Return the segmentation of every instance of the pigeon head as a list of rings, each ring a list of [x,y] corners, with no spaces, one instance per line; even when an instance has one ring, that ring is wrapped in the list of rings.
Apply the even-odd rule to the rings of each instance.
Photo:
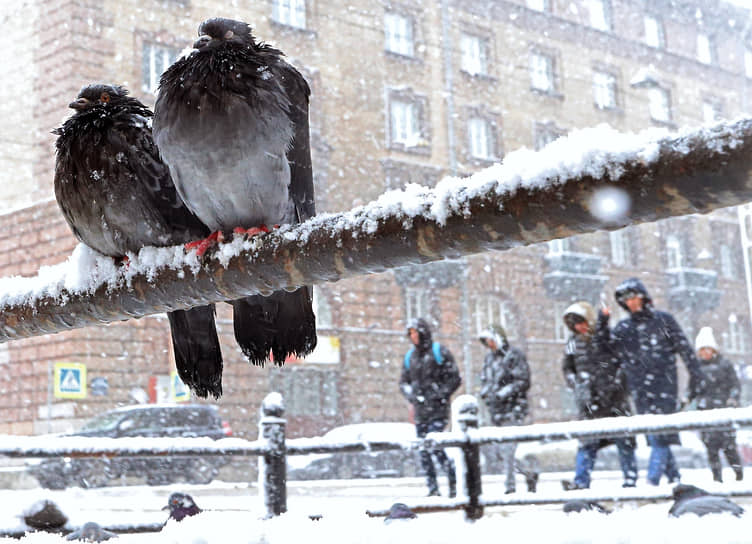
[[[128,95],[128,91],[123,87],[104,84],[92,84],[82,88],[78,95],[76,100],[70,103],[69,107],[79,112],[86,111],[96,107],[105,107],[118,105],[124,101]]]
[[[251,27],[246,23],[230,19],[222,18],[214,18],[204,21],[199,27],[199,38],[192,46],[200,51],[208,51],[213,49],[235,45],[238,46],[254,45],[254,39],[251,33]]]

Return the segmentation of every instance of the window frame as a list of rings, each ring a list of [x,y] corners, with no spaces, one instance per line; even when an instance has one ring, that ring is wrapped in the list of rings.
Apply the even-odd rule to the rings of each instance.
[[[528,71],[530,76],[530,85],[532,91],[546,95],[553,96],[559,95],[558,89],[557,58],[555,54],[538,48],[534,48],[530,50]],[[544,77],[549,84],[544,88],[538,84],[541,77]],[[541,66],[537,65],[537,60],[542,60],[545,65],[543,71],[540,70]]]
[[[652,121],[664,124],[673,124],[673,110],[671,102],[671,93],[670,89],[659,85],[656,85],[651,87],[647,90],[648,94],[650,117]],[[653,101],[659,92],[663,103],[660,105],[663,110],[665,108],[666,118],[656,117],[656,103]]]
[[[662,18],[652,13],[648,13],[643,15],[643,21],[644,41],[647,46],[657,49],[666,49],[666,39],[665,30]],[[655,43],[651,43],[651,33],[649,28],[648,21],[653,21],[655,25],[654,31],[655,31]]]
[[[471,76],[478,77],[489,76],[489,67],[490,47],[488,38],[480,35],[469,32],[462,32],[460,39],[460,46],[461,58],[460,65],[463,72]],[[473,40],[476,46],[476,50],[471,53],[477,53],[477,63],[477,67],[468,66],[467,61],[469,52],[466,46],[469,40]]]
[[[593,28],[600,31],[607,32],[613,31],[613,12],[610,0],[589,0],[588,11],[588,15],[589,25]],[[598,7],[600,8],[597,12],[592,8]]]
[[[388,53],[405,57],[414,58],[416,50],[416,36],[415,19],[410,15],[401,11],[391,10],[387,10],[384,14],[384,50]],[[392,28],[389,21],[394,22],[398,21],[405,23],[405,29]],[[401,36],[399,30],[405,30],[405,37]],[[405,46],[403,51],[403,45]]]
[[[387,89],[386,132],[387,148],[410,153],[425,154],[431,154],[431,138],[430,127],[427,121],[429,117],[427,96],[415,93],[412,89],[393,89]],[[399,104],[411,108],[413,113],[409,118],[405,117],[405,126],[409,128],[408,119],[411,119],[413,133],[404,137],[395,137],[398,125],[395,121],[395,108]]]
[[[698,32],[696,39],[696,60],[701,63],[710,66],[715,65],[717,61],[717,55],[714,36],[704,32]]]
[[[610,71],[597,67],[593,69],[593,98],[595,107],[600,110],[611,111],[619,109],[619,88],[617,75]],[[599,89],[605,92],[613,98],[611,104],[603,104],[599,103]],[[608,86],[599,85],[598,77],[608,78],[610,85]]]
[[[672,270],[682,268],[684,257],[684,252],[680,238],[670,233],[666,238],[664,246],[666,254],[666,270]]]
[[[551,13],[551,0],[526,0],[526,7],[532,10],[537,11],[543,13]]]
[[[520,335],[520,331],[517,325],[519,317],[518,312],[515,310],[514,305],[510,300],[495,293],[489,293],[487,294],[480,294],[475,297],[475,322],[477,334],[485,330],[492,324],[499,324],[504,328],[508,340],[513,341],[517,340]]]
[[[631,264],[632,250],[629,233],[622,229],[618,230],[609,231],[609,240],[611,257],[610,260],[613,265],[624,267]]]
[[[160,42],[148,40],[143,40],[141,51],[141,90],[152,95],[156,95],[162,73],[181,56],[181,49]],[[164,65],[163,70],[157,73],[156,68],[158,53],[162,56],[161,60]],[[148,74],[145,64],[148,49],[149,55],[149,63]],[[170,58],[170,53],[174,53],[174,57]]]
[[[272,16],[271,18],[273,22],[287,27],[304,30],[308,28],[307,13],[308,6],[306,0],[272,0]]]

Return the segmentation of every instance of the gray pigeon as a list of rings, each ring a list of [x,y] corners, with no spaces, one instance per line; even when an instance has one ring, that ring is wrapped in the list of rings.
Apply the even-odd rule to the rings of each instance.
[[[406,504],[402,503],[394,503],[391,507],[389,514],[385,517],[384,522],[388,524],[396,520],[400,520],[415,519],[417,516]]]
[[[57,202],[74,235],[83,243],[101,253],[122,260],[129,251],[135,253],[145,246],[162,246],[182,244],[206,235],[209,231],[186,207],[178,196],[167,167],[162,161],[152,138],[149,121],[152,114],[144,104],[129,95],[125,87],[93,83],[83,88],[75,100],[68,105],[75,113],[60,127],[52,132],[58,136],[54,185]],[[182,380],[200,397],[221,396],[222,357],[214,320],[214,306],[210,305],[168,312],[177,370]]]
[[[707,514],[722,513],[730,513],[737,517],[741,516],[745,510],[737,504],[726,498],[721,496],[713,495],[702,489],[692,485],[683,484],[679,484],[673,488],[673,497],[675,501],[668,513],[672,516],[677,517],[687,514],[695,514],[698,516],[703,516]]]
[[[98,524],[94,522],[87,522],[79,529],[67,535],[66,540],[76,540],[86,542],[100,542],[119,537],[116,533],[111,532],[104,529]]]
[[[566,513],[578,513],[586,511],[594,511],[605,514],[610,514],[612,511],[606,508],[600,504],[594,501],[583,500],[579,499],[573,499],[564,503],[563,510]]]
[[[284,60],[281,52],[255,39],[247,23],[221,18],[203,21],[192,53],[176,62],[162,75],[153,122],[154,137],[179,192],[187,206],[220,238],[233,232],[258,233],[276,225],[300,223],[315,214],[308,120],[309,87],[300,73]],[[306,355],[314,349],[317,340],[310,288],[305,286],[291,292],[277,291],[268,296],[251,296],[232,302],[235,337],[244,354],[253,364],[264,364],[271,350],[275,363],[282,364],[289,355]]]

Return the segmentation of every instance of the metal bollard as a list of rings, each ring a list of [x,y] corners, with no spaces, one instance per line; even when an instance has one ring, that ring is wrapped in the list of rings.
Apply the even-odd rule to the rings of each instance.
[[[479,520],[483,515],[483,508],[479,499],[482,492],[480,460],[480,447],[476,444],[472,444],[468,442],[462,448],[465,465],[465,491],[468,498],[468,504],[465,510],[467,520]],[[471,395],[463,395],[454,401],[460,403],[457,417],[462,433],[472,428],[479,428],[479,408],[477,399]]]
[[[268,450],[259,460],[259,485],[263,492],[267,518],[277,516],[287,511],[286,498],[286,452],[285,435],[286,421],[284,417],[284,405],[282,397],[279,393],[273,392],[264,397],[261,407],[261,418],[259,424],[259,436],[268,442]]]

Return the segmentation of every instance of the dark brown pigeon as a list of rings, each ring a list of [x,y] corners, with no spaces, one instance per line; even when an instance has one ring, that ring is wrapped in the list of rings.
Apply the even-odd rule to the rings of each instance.
[[[54,185],[57,202],[75,236],[86,245],[103,254],[122,260],[128,252],[136,253],[145,246],[165,246],[182,244],[207,235],[209,231],[182,202],[152,139],[149,123],[152,113],[138,100],[129,96],[125,87],[94,84],[83,88],[75,101],[68,106],[76,111],[61,127],[52,132],[58,135]],[[214,321],[214,305],[168,312],[177,370],[182,380],[201,398],[211,394],[217,399],[221,394],[222,357]]]
[[[214,240],[235,233],[256,234],[276,225],[300,223],[315,214],[308,119],[309,87],[300,73],[284,60],[280,51],[255,39],[247,23],[215,17],[202,23],[192,53],[176,62],[162,75],[153,122],[154,137],[185,204],[214,232]],[[275,363],[282,364],[289,355],[303,356],[314,350],[317,339],[310,287],[303,286],[291,292],[277,291],[267,296],[256,295],[233,301],[235,337],[244,354],[253,364],[264,364],[271,351]]]
[[[202,510],[197,506],[193,498],[188,494],[177,492],[173,492],[168,499],[168,504],[162,510],[169,510],[168,520],[173,519],[177,521],[181,521],[185,518],[199,514]]]

